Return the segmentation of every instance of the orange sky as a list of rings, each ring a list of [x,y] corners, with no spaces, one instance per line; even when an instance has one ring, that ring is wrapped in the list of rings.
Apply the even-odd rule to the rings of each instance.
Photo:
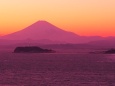
[[[85,35],[90,36],[90,35],[109,36],[115,36],[115,0],[0,0],[0,34],[6,34],[14,32],[22,29],[35,22],[39,20],[44,20],[48,21],[57,26],[65,30],[74,32],[80,35]]]

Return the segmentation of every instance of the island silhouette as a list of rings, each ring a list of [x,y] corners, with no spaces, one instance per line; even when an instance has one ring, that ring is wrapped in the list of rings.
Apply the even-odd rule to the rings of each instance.
[[[39,47],[35,46],[27,46],[23,47],[16,47],[14,51],[14,53],[54,53],[56,51],[49,49],[43,49]]]
[[[115,54],[115,49],[113,48],[110,49],[104,52],[106,54]]]

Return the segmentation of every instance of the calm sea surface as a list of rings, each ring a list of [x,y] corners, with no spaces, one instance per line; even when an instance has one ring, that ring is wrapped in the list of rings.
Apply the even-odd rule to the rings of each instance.
[[[6,53],[0,53],[0,86],[115,86],[115,55],[93,54],[69,54],[65,53],[47,54],[24,54]]]

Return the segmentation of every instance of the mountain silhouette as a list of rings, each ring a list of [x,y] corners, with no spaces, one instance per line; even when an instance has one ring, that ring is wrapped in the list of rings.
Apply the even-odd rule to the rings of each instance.
[[[2,39],[17,40],[17,39],[20,40],[25,40],[29,39],[34,40],[45,40],[45,39],[53,41],[70,42],[71,44],[71,42],[73,43],[77,41],[77,39],[79,36],[74,33],[66,31],[63,30],[53,25],[46,21],[39,21],[35,23],[20,31],[12,33],[13,34],[9,34],[2,37]]]
[[[80,36],[72,32],[66,31],[59,28],[46,21],[38,21],[33,24],[29,26],[22,30],[6,35],[1,37],[0,39],[11,40],[27,40],[31,41],[36,40],[41,40],[39,41],[44,40],[42,41],[47,40],[52,42],[67,43],[81,43],[97,40],[102,38],[100,37],[90,37]]]

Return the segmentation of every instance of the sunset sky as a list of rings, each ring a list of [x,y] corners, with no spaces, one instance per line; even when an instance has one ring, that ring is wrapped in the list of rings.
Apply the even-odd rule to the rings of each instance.
[[[39,20],[45,20],[65,30],[74,32],[79,35],[88,36],[93,36],[97,35],[102,36],[115,36],[115,0],[0,0],[0,35],[3,35],[8,34],[13,32],[18,31],[25,28],[26,27]]]

